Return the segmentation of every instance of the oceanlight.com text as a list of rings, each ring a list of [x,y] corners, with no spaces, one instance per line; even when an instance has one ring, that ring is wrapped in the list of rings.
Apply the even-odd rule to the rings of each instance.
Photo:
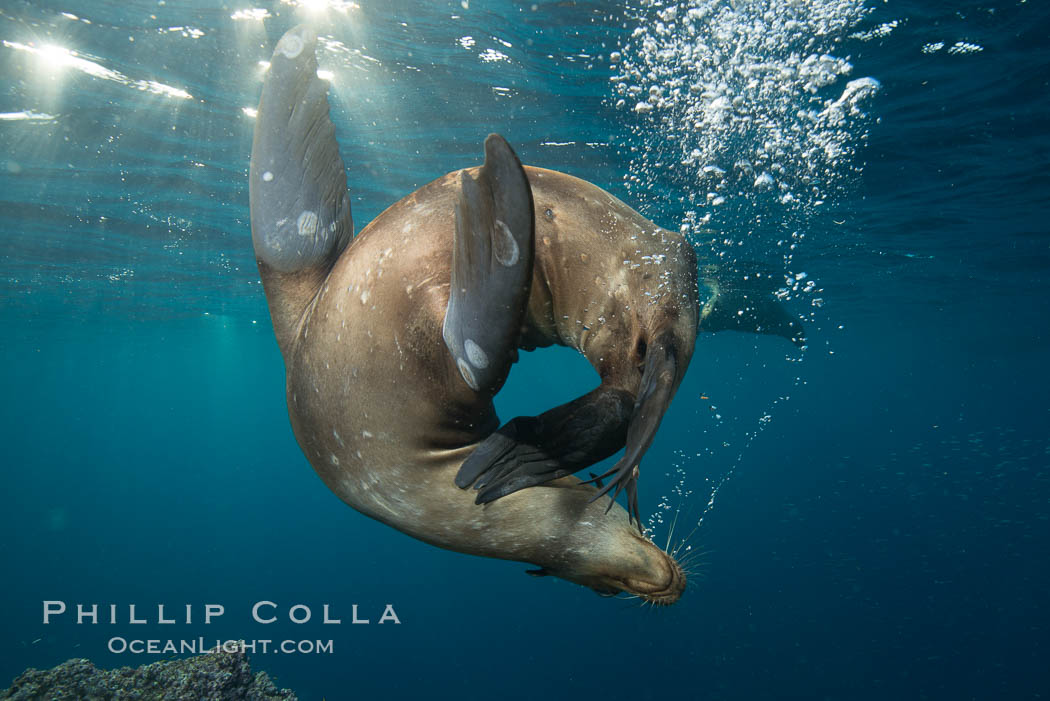
[[[221,652],[235,653],[240,652],[268,654],[333,654],[334,650],[333,640],[283,640],[277,641],[268,639],[223,641],[203,638],[175,640],[171,639],[128,639],[118,636],[110,639],[107,645],[109,652],[116,654],[144,654],[148,655],[199,654]]]

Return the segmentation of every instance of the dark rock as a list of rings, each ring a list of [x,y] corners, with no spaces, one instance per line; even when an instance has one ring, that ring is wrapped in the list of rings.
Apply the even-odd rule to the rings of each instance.
[[[28,669],[16,679],[11,687],[0,694],[0,699],[13,699],[21,701],[159,701],[296,701],[297,697],[289,690],[278,690],[264,671],[252,675],[246,653],[219,651],[181,660],[157,662],[136,668],[127,667],[111,670],[99,670],[88,659],[71,659],[49,670]]]

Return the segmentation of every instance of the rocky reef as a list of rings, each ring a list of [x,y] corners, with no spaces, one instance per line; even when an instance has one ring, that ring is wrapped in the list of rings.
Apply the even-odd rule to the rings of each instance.
[[[136,668],[126,667],[110,670],[97,669],[88,659],[71,659],[49,670],[29,669],[16,678],[10,688],[0,693],[0,699],[15,699],[21,701],[185,701],[213,700],[218,701],[296,701],[296,695],[288,689],[279,690],[265,672],[252,673],[247,656],[243,651],[217,651],[186,659],[157,662]]]

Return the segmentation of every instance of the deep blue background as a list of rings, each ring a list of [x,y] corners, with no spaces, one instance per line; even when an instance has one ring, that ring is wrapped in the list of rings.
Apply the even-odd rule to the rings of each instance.
[[[1,112],[33,108],[58,116],[47,123],[0,122],[0,145],[21,170],[2,173],[0,479],[0,686],[27,666],[46,667],[79,655],[108,667],[152,660],[104,653],[109,636],[334,638],[335,656],[256,656],[252,662],[307,698],[493,698],[1040,698],[1047,694],[1050,479],[1050,338],[1050,233],[1046,224],[1050,58],[1047,9],[1030,4],[889,3],[866,23],[906,19],[887,39],[847,46],[861,75],[876,75],[884,86],[852,196],[813,220],[795,264],[820,282],[825,300],[803,359],[781,340],[734,334],[702,335],[689,375],[643,468],[643,512],[676,485],[675,465],[688,472],[682,521],[692,528],[719,478],[732,472],[691,542],[704,552],[685,598],[667,611],[601,598],[564,582],[526,578],[521,565],[476,559],[427,547],[350,511],[323,487],[295,445],[283,404],[283,371],[250,257],[245,176],[252,123],[239,112],[257,98],[254,64],[294,16],[285,6],[248,42],[228,20],[231,8],[4,3],[0,39],[64,41],[134,79],[154,78],[195,95],[180,103],[81,75],[42,83],[25,55],[3,47]],[[501,6],[461,12],[456,5],[412,9],[413,28],[353,36],[389,73],[362,59],[335,82],[335,109],[359,227],[400,195],[449,169],[477,161],[483,133],[500,128],[529,163],[568,170],[621,193],[618,150],[630,147],[623,116],[608,109],[608,72],[575,56],[606,41],[609,51],[626,33],[621,15],[597,5],[542,5],[535,15]],[[228,614],[213,626],[42,626],[39,603],[43,600],[143,606],[223,603]],[[526,354],[499,400],[503,417],[542,410],[581,393],[597,379],[569,352]],[[254,625],[248,619],[252,601],[331,606],[347,622],[353,602],[373,620],[392,602],[401,626]],[[495,33],[514,44],[516,63],[480,64],[475,55]],[[932,40],[973,41],[985,49],[970,55],[922,54],[919,47]],[[409,5],[362,9],[371,26],[397,26]],[[638,206],[670,227],[682,213],[656,195]],[[197,41],[161,29],[185,25],[207,30]],[[492,94],[500,80],[518,92],[509,100]],[[476,37],[475,54],[462,53],[456,38]],[[59,10],[94,20],[70,25]]]

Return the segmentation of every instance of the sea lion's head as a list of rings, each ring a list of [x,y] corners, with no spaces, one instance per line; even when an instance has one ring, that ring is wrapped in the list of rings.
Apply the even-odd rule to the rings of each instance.
[[[528,572],[535,576],[555,576],[587,587],[602,595],[630,594],[656,605],[669,605],[678,601],[687,586],[687,576],[678,562],[639,531],[624,508],[606,498],[590,501],[598,493],[595,488],[570,477],[545,486],[521,492],[522,499],[531,501],[530,507],[540,510],[530,529],[518,531],[519,535],[537,536],[532,531],[538,529],[545,535],[535,543],[540,546],[529,559],[542,568]]]
[[[618,537],[617,545],[619,553],[617,559],[595,558],[579,563],[577,569],[564,577],[590,588],[601,595],[613,596],[623,593],[636,596],[647,602],[657,605],[670,605],[677,602],[686,588],[687,578],[682,568],[675,559],[638,533],[632,526]]]

